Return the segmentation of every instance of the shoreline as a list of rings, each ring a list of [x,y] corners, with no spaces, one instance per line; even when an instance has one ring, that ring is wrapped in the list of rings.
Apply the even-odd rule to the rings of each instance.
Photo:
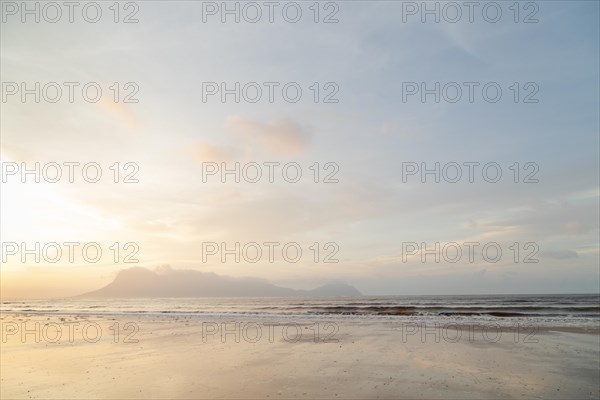
[[[499,328],[504,331],[511,332],[521,329],[535,328],[539,333],[552,332],[591,334],[600,334],[600,320],[595,325],[562,325],[550,324],[542,319],[528,318],[520,319],[516,317],[491,319],[483,319],[475,321],[449,317],[445,318],[421,316],[408,318],[404,317],[371,315],[373,316],[324,314],[315,315],[289,314],[254,314],[242,313],[238,314],[208,313],[166,313],[162,312],[150,313],[97,313],[47,312],[43,311],[35,312],[5,312],[0,310],[0,321],[6,317],[19,318],[44,317],[74,317],[79,319],[94,318],[131,319],[136,318],[142,320],[187,320],[196,322],[205,320],[210,321],[242,321],[251,322],[255,320],[259,321],[282,320],[291,323],[298,322],[306,324],[322,321],[330,321],[338,323],[395,325],[402,326],[423,326],[450,329],[454,328],[472,330],[480,330],[484,328]]]

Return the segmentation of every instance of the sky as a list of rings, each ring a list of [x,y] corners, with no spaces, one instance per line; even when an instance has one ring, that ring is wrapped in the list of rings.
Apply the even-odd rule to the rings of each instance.
[[[120,3],[117,21],[110,2],[97,2],[103,13],[96,23],[88,22],[77,8],[70,23],[66,8],[56,24],[54,9],[40,10],[40,23],[27,13],[22,23],[20,2],[3,2],[0,30],[2,98],[0,113],[2,171],[1,200],[2,265],[0,269],[2,298],[49,298],[75,295],[107,285],[121,269],[135,267],[188,269],[240,277],[257,277],[287,287],[305,289],[336,280],[352,284],[365,294],[595,293],[600,291],[599,168],[599,3],[595,1],[518,2],[496,2],[502,13],[494,23],[496,8],[475,8],[470,22],[466,7],[458,21],[446,2],[439,3],[440,21],[413,8],[422,2],[364,1],[298,2],[282,11],[286,2],[277,3],[271,23],[264,3],[226,3],[241,10],[239,24],[232,13],[222,15],[221,2],[151,1]],[[213,167],[233,169],[236,162],[245,173],[236,183],[233,175],[207,174]],[[221,101],[221,82],[231,91],[240,82],[240,102],[230,93]],[[85,177],[93,181],[98,167],[103,175],[95,183],[84,180],[80,167],[93,162]],[[21,175],[24,166],[32,169],[40,162],[40,183],[33,174]],[[35,82],[40,82],[39,103],[33,93],[21,98],[23,88],[35,91]],[[433,170],[439,162],[439,184],[432,173],[421,176],[421,169]],[[239,243],[239,262],[226,252]],[[440,263],[423,249],[435,249],[438,242]],[[276,243],[272,262],[265,243]],[[478,243],[470,259],[465,243]],[[103,255],[93,263],[90,255],[99,248]],[[303,250],[298,262],[291,262],[298,246]],[[74,165],[73,183],[68,181],[68,165]],[[298,7],[303,11],[297,23],[291,22]],[[73,82],[73,102],[64,82]],[[273,182],[268,181],[268,164],[274,167]],[[70,260],[68,243],[78,243]],[[57,163],[62,177],[53,184]],[[262,178],[253,184],[257,164]],[[263,254],[255,263],[256,247],[257,243]],[[82,247],[94,243],[86,258]],[[468,180],[469,165],[473,166],[473,181]],[[263,96],[254,103],[258,86]],[[86,9],[92,21],[96,9]],[[298,168],[303,175],[293,184]],[[455,179],[458,164],[463,175]],[[299,86],[303,94],[294,101]]]

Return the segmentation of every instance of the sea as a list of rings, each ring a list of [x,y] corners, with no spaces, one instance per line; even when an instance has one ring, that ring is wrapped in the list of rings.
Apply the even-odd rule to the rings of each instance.
[[[145,299],[135,298],[113,299],[72,299],[16,301],[4,301],[0,303],[0,313],[94,316],[112,316],[135,315],[211,318],[278,319],[356,320],[366,322],[373,319],[403,322],[478,323],[495,323],[499,325],[512,325],[516,324],[558,327],[600,328],[600,294],[548,295],[464,295],[434,296],[371,296],[349,297],[221,298],[159,298]]]

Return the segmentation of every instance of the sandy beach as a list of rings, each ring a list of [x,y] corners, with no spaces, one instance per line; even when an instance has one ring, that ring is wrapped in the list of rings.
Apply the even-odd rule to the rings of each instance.
[[[600,380],[600,338],[597,329],[536,329],[492,328],[407,324],[389,320],[267,320],[239,320],[165,316],[98,316],[2,314],[1,395],[3,399],[182,398],[231,399],[270,398],[279,399],[296,398],[359,399],[376,398],[463,399],[499,398],[520,399],[598,399]]]

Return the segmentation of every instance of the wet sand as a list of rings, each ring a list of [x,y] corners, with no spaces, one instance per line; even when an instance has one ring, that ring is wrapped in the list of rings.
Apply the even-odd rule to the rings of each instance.
[[[160,316],[118,316],[26,315],[3,314],[0,371],[0,398],[5,399],[81,399],[94,398],[127,399],[230,398],[251,399],[324,398],[331,399],[411,398],[426,399],[536,399],[598,399],[600,382],[600,336],[597,329],[509,328],[402,324],[388,320],[355,321],[351,320],[266,320]]]

